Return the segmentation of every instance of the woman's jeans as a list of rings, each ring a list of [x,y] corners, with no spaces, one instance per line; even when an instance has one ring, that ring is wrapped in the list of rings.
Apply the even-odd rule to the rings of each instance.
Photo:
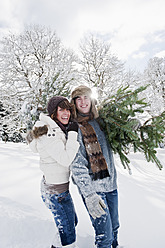
[[[93,219],[94,218],[90,215],[93,227],[94,227],[95,231],[96,239],[95,237],[97,247],[100,248],[111,248],[112,243],[113,244],[115,248],[116,245],[114,244],[118,244],[117,239],[119,225],[118,208],[118,194],[117,190],[115,190],[111,192],[97,192],[98,195],[100,195],[106,205],[105,214],[103,215],[99,218]]]
[[[61,242],[63,246],[71,244],[75,242],[76,238],[75,229],[76,224],[77,226],[77,218],[74,207],[72,199],[70,194],[69,191],[67,191],[57,195],[55,194],[43,193],[42,191],[42,198],[46,205],[51,211],[52,213],[60,234]]]

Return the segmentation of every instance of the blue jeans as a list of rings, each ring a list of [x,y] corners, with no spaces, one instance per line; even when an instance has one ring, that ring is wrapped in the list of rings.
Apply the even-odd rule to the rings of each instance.
[[[57,195],[55,194],[42,193],[42,198],[46,205],[51,211],[53,215],[56,224],[58,228],[61,240],[61,242],[63,246],[71,244],[75,242],[76,238],[75,227],[77,224],[77,218],[74,207],[72,199],[70,194],[69,191],[67,191]]]
[[[100,195],[106,205],[105,213],[106,211],[106,213],[99,218],[93,219],[94,218],[90,215],[91,220],[95,231],[95,242],[98,248],[111,248],[112,243],[113,244],[115,248],[115,244],[118,244],[117,240],[119,224],[118,207],[118,192],[119,191],[115,190],[111,192],[97,192],[98,195]]]

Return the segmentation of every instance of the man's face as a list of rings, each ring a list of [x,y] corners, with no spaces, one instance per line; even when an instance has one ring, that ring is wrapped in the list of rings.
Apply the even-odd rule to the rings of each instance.
[[[89,97],[85,95],[81,96],[77,98],[76,99],[75,101],[77,110],[81,113],[86,114],[88,114],[90,111],[91,105],[91,101]]]

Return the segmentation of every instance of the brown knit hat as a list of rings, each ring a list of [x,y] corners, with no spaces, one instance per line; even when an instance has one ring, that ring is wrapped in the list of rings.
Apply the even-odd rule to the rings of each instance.
[[[88,87],[84,85],[81,85],[77,87],[72,91],[71,96],[71,102],[74,106],[74,118],[77,118],[76,107],[75,103],[75,99],[80,96],[84,95],[88,96],[91,100],[91,106],[92,106],[91,110],[92,114],[93,112],[94,118],[98,118],[98,116],[99,116],[95,106],[97,102],[95,98],[94,100],[91,96],[92,94],[92,90]]]
[[[50,99],[48,103],[47,108],[49,115],[50,117],[54,111],[57,107],[62,101],[67,100],[68,102],[67,98],[66,98],[62,96],[54,96],[51,98]]]

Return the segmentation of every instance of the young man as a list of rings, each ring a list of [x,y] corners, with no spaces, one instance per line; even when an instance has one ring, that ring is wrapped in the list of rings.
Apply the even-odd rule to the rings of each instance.
[[[98,122],[99,118],[95,106],[95,102],[91,97],[92,92],[90,88],[83,85],[78,87],[73,91],[71,96],[72,98],[71,103],[74,103],[74,116],[79,124],[79,130],[78,139],[80,147],[75,159],[71,166],[73,180],[77,185],[90,216],[95,232],[96,247],[101,248],[115,248],[119,247],[117,237],[119,225],[118,210],[118,199],[116,171],[113,158],[112,152],[110,147],[106,140],[103,130],[101,130]]]

